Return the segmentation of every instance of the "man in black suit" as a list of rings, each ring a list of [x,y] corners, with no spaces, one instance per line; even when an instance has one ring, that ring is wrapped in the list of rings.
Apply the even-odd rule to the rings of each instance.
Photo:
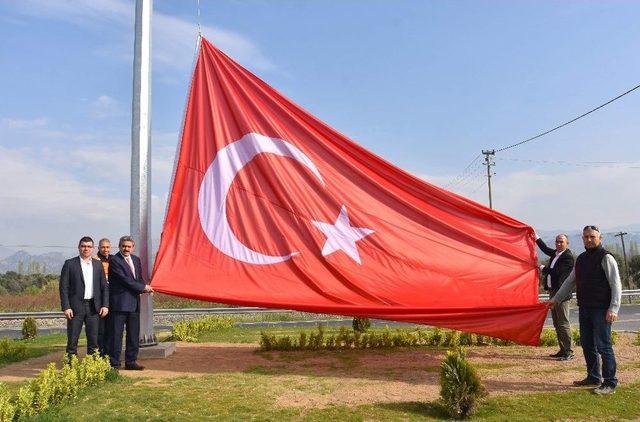
[[[122,348],[122,338],[124,329],[126,325],[125,370],[141,370],[145,368],[137,363],[137,358],[139,346],[140,318],[139,314],[140,306],[140,294],[153,292],[152,288],[143,281],[141,262],[137,256],[132,255],[135,245],[134,240],[129,236],[122,236],[119,242],[119,252],[112,257],[109,263],[109,279],[111,314],[110,322],[109,349],[111,367],[120,368],[120,356]]]
[[[94,243],[90,237],[86,236],[80,239],[78,247],[80,256],[66,260],[61,271],[59,287],[62,311],[67,319],[67,341],[66,354],[71,355],[77,355],[77,346],[80,333],[84,323],[87,339],[87,353],[92,354],[98,347],[98,331],[99,319],[108,315],[109,299],[108,287],[102,265],[98,262],[92,259]]]
[[[550,299],[554,298],[564,281],[569,275],[573,269],[575,260],[571,250],[567,248],[569,244],[568,237],[564,234],[558,234],[555,239],[555,249],[549,248],[541,238],[537,237],[536,242],[539,247],[544,253],[550,257],[548,264],[539,266],[544,277],[544,289],[549,291]],[[573,359],[575,356],[572,347],[572,341],[571,328],[569,320],[569,302],[571,295],[555,306],[551,310],[553,323],[557,336],[560,348],[558,352],[549,356],[565,361]]]

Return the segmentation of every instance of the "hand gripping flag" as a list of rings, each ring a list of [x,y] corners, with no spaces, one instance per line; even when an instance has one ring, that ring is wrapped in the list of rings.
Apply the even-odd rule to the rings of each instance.
[[[502,338],[526,344],[537,344],[547,309],[537,298],[538,273],[533,229],[519,221],[418,179],[371,153],[318,120],[202,39],[192,81],[161,241],[154,268],[152,285],[156,291],[190,298],[232,304],[376,318],[433,325]]]

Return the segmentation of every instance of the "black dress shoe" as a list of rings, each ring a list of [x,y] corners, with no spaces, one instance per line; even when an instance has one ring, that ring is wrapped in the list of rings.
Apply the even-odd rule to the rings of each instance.
[[[561,350],[554,354],[550,354],[549,357],[556,358],[558,358],[563,356],[566,354]]]
[[[136,362],[132,362],[130,363],[125,363],[125,365],[124,369],[127,370],[144,370],[144,366],[140,365]]]
[[[559,361],[566,361],[571,360],[575,358],[575,354],[573,352],[569,352],[563,355],[558,358]]]
[[[582,380],[572,382],[574,386],[600,386],[600,381],[598,380],[594,380],[588,377]]]

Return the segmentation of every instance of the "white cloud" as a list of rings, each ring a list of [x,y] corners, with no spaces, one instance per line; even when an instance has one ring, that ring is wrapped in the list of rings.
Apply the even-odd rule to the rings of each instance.
[[[123,114],[123,110],[120,103],[115,99],[107,95],[100,95],[98,98],[90,103],[88,109],[90,117],[91,116],[98,119],[104,119],[119,116]]]
[[[0,127],[8,129],[26,129],[39,128],[44,126],[48,123],[48,119],[45,117],[41,117],[34,119],[24,119],[5,117],[0,120]]]
[[[128,197],[109,195],[95,180],[93,174],[81,173],[81,181],[64,171],[44,167],[40,156],[27,155],[23,152],[0,147],[0,178],[1,182],[0,197],[0,225],[3,239],[8,243],[21,243],[26,239],[38,243],[74,243],[83,233],[120,232],[128,225]]]
[[[133,27],[135,6],[133,2],[121,0],[49,0],[45,2],[38,0],[24,0],[15,4],[16,8],[29,15],[69,22],[91,31],[110,29],[117,29],[120,35],[123,29],[133,32]],[[196,36],[196,23],[162,13],[155,10],[152,19],[153,32],[152,36],[154,61],[154,69],[188,69],[192,66]],[[215,26],[205,25],[201,27],[205,36],[210,38],[218,46],[240,62],[247,66],[262,70],[271,70],[275,67],[253,42],[241,34]],[[117,46],[102,46],[113,56],[130,58],[134,47],[130,44],[132,37],[120,36]]]
[[[502,212],[541,230],[562,229],[568,230],[578,228],[588,224],[597,224],[602,227],[616,227],[638,223],[638,210],[640,206],[637,183],[640,172],[638,168],[620,166],[611,168],[600,167],[569,169],[553,173],[543,172],[533,169],[501,174],[492,179],[492,187],[494,208]],[[452,187],[452,191],[485,205],[488,203],[488,192],[484,176],[473,177],[472,182],[463,187]],[[439,186],[445,186],[452,178],[444,176],[421,176],[426,180]]]

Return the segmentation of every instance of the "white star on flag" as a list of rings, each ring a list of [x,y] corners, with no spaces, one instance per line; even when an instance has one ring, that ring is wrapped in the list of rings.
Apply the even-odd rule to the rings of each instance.
[[[323,232],[328,237],[322,249],[322,255],[326,256],[336,251],[341,250],[359,264],[361,264],[361,260],[357,249],[356,242],[371,234],[376,232],[370,229],[351,226],[345,205],[343,205],[339,215],[334,224],[316,221],[311,221],[313,225]]]

